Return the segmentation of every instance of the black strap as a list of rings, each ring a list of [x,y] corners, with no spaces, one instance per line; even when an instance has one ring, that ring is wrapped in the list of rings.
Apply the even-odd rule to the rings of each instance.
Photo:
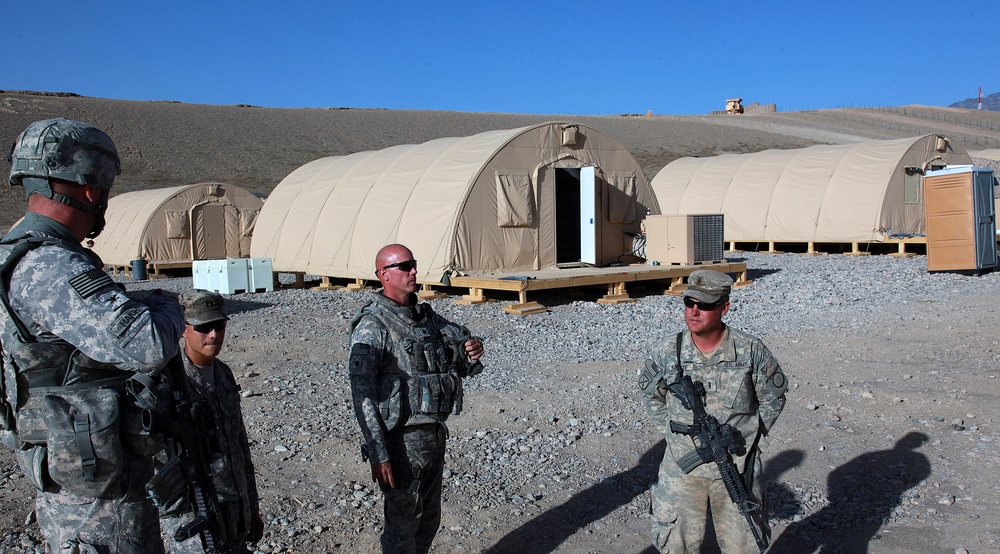
[[[97,463],[90,436],[91,426],[89,414],[77,414],[74,418],[74,431],[76,436],[78,448],[81,455],[81,467],[85,480],[90,481],[95,481]]]
[[[683,374],[683,367],[681,363],[680,352],[681,349],[683,332],[678,332],[676,336],[676,344],[675,348],[676,360],[676,372],[675,382],[679,382]]]
[[[62,241],[56,239],[37,237],[25,237],[16,241],[8,257],[0,267],[0,301],[11,320],[14,324],[20,337],[23,342],[35,342],[35,337],[19,317],[14,312],[9,301],[9,291],[11,275],[19,262],[30,251],[44,244],[56,244]]]

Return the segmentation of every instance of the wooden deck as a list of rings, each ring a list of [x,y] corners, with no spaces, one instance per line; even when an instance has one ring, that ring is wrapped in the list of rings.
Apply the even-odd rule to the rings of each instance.
[[[601,268],[589,267],[558,269],[512,274],[471,275],[450,278],[450,286],[469,288],[469,294],[462,296],[456,303],[470,305],[492,301],[486,297],[486,291],[497,291],[512,292],[518,294],[518,302],[503,307],[504,312],[519,315],[524,315],[546,311],[547,307],[537,302],[528,300],[528,292],[559,289],[566,289],[591,286],[607,286],[607,293],[596,302],[610,304],[634,302],[629,296],[626,288],[629,283],[664,283],[664,294],[680,294],[686,287],[686,280],[690,273],[699,269],[710,269],[734,275],[737,288],[751,284],[747,277],[746,263],[717,262],[694,265],[666,265],[652,266],[644,264]],[[420,295],[425,298],[435,294],[432,285],[424,284]]]
[[[164,262],[152,261],[147,263],[147,275],[149,279],[166,278],[165,271],[171,269],[191,269],[193,265],[192,261],[180,262]],[[130,265],[126,266],[120,266],[109,264],[105,266],[110,269],[113,275],[117,275],[120,273],[132,278],[132,270]]]
[[[856,242],[834,243],[761,241],[757,242],[745,241],[727,241],[729,253],[744,251],[767,253],[801,253],[813,255],[835,253],[849,256],[884,255],[896,257],[910,257],[920,254],[926,254],[926,237],[922,236],[900,238],[891,238],[881,242]]]

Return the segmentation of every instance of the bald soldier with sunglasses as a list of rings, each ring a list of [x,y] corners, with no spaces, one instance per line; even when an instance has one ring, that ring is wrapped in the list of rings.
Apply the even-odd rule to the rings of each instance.
[[[383,288],[380,292],[372,293],[351,324],[352,331],[349,373],[355,412],[364,440],[362,450],[371,465],[371,476],[384,493],[384,525],[381,541],[383,553],[427,553],[441,523],[441,492],[448,416],[462,411],[462,379],[479,373],[483,369],[479,360],[484,351],[481,339],[471,336],[468,330],[447,320],[433,311],[429,303],[417,303],[417,262],[409,249],[398,243],[381,248],[376,257],[376,274]]]
[[[764,541],[768,542],[770,534],[761,480],[761,440],[770,431],[784,406],[787,381],[776,359],[758,338],[726,325],[722,320],[730,306],[729,299],[733,280],[728,275],[710,270],[697,270],[691,273],[683,298],[686,329],[654,346],[646,363],[639,373],[639,386],[645,399],[649,415],[666,440],[666,448],[652,496],[653,534],[654,544],[661,553],[699,552],[706,533],[708,513],[710,509],[720,549],[728,554],[756,551],[755,539],[746,519],[731,499],[716,463],[702,463],[691,469],[690,462],[697,446],[692,436],[671,431],[670,421],[687,426],[695,423],[692,408],[684,406],[677,384],[686,376],[703,385],[705,412],[723,424],[728,424],[743,438],[745,454],[731,456],[746,487],[751,505],[760,506],[750,514]]]

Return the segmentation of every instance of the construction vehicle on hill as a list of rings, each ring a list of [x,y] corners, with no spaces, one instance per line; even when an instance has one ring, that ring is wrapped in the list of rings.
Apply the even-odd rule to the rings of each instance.
[[[742,98],[731,98],[727,99],[727,103],[725,111],[726,114],[740,114],[744,113],[744,109],[742,105]]]

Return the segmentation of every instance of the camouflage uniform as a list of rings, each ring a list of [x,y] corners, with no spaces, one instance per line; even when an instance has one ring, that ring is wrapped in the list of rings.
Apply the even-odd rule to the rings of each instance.
[[[9,301],[14,312],[38,342],[22,342],[12,319],[0,309],[0,339],[3,345],[5,400],[17,409],[18,459],[28,478],[38,490],[35,513],[46,540],[46,552],[92,551],[88,545],[107,553],[159,552],[157,510],[145,496],[144,486],[152,474],[152,452],[142,452],[140,442],[128,441],[129,433],[138,431],[138,415],[120,397],[121,384],[135,372],[156,372],[175,354],[183,326],[181,306],[170,297],[152,294],[140,301],[130,297],[103,272],[104,263],[91,251],[84,249],[63,225],[31,211],[4,239],[5,244],[30,236],[51,238],[51,242],[30,250],[11,273]],[[91,445],[96,451],[96,475],[81,474],[81,453],[71,453],[80,434],[66,442],[54,423],[61,416],[71,415],[79,425],[80,415],[58,410],[66,399],[97,395],[102,409],[90,414]],[[0,247],[0,260],[9,256],[11,246]]]
[[[350,360],[350,380],[355,411],[372,464],[391,462],[396,489],[384,490],[385,525],[381,538],[383,553],[427,553],[440,524],[442,478],[447,430],[445,421],[450,413],[460,413],[462,400],[462,377],[475,373],[478,364],[465,355],[464,344],[470,337],[467,330],[435,314],[428,303],[417,304],[413,294],[409,306],[402,306],[381,294],[373,293],[352,322],[352,346]]]
[[[211,407],[215,430],[210,440],[212,444],[212,476],[223,521],[230,526],[226,533],[229,538],[224,545],[224,551],[247,552],[246,543],[254,517],[259,515],[259,502],[254,469],[240,405],[240,389],[228,365],[216,359],[213,366],[214,384],[207,381],[197,366],[184,356],[185,373],[188,379],[188,396],[192,401],[207,400]],[[188,522],[191,508],[187,498],[182,498],[164,511],[160,521],[165,548],[168,553],[203,553],[201,541],[197,537],[181,542],[174,541],[173,536],[179,527]]]
[[[652,497],[653,530],[655,546],[662,552],[698,552],[704,539],[709,505],[722,551],[728,554],[756,551],[756,545],[744,518],[730,498],[715,463],[702,464],[686,475],[680,468],[677,461],[694,450],[693,439],[687,435],[672,433],[668,427],[671,420],[690,425],[694,415],[672,394],[663,395],[663,386],[677,380],[677,339],[673,336],[654,346],[645,368],[640,371],[640,387],[644,394],[649,415],[666,440],[666,449]],[[760,441],[773,425],[783,408],[787,381],[777,361],[759,339],[737,329],[727,327],[725,337],[717,349],[707,357],[692,342],[690,331],[685,330],[681,336],[680,361],[684,374],[703,384],[706,390],[706,412],[739,431],[745,440],[748,453],[733,460],[742,475],[752,501],[763,503],[761,476]],[[764,505],[752,514],[766,541],[771,536]]]

